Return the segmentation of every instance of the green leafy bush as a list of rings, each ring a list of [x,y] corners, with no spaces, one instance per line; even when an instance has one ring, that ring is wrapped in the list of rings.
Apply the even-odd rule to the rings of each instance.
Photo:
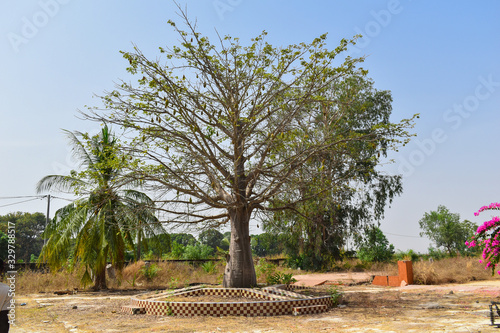
[[[407,250],[409,251],[399,251],[395,253],[395,258],[398,260],[409,260],[414,261],[414,262],[419,260],[420,256],[419,254],[415,252],[411,249]]]
[[[214,262],[210,261],[203,263],[202,266],[201,266],[206,273],[211,274],[215,272],[216,270],[216,264]]]
[[[269,278],[273,275],[275,274],[277,266],[265,260],[260,260],[258,265],[256,267],[256,272],[258,276],[258,279],[262,278],[267,282],[265,283],[269,284]]]
[[[141,270],[141,272],[148,281],[151,281],[158,275],[159,269],[157,264],[146,264]]]
[[[267,281],[266,281],[268,285],[284,284],[289,285],[298,281],[294,278],[292,273],[287,274],[285,273],[276,272],[276,273],[268,277]]]
[[[333,306],[335,306],[339,305],[342,299],[344,293],[339,289],[335,286],[331,286],[328,291],[330,295],[331,299],[333,303]]]
[[[302,254],[290,253],[288,258],[286,264],[289,268],[296,269],[318,271],[327,269],[332,266],[333,261],[334,262],[333,258],[326,258],[312,254],[309,255],[304,253]]]
[[[440,260],[448,257],[448,255],[446,251],[438,249],[431,247],[429,247],[428,250],[428,256],[434,260]]]
[[[213,249],[207,245],[203,244],[197,244],[195,245],[187,245],[184,250],[183,259],[195,260],[206,259],[212,257],[213,251]]]
[[[173,258],[174,259],[178,259],[182,257],[185,251],[185,246],[174,241],[171,244],[171,251],[169,255],[169,257]]]
[[[370,262],[386,262],[391,260],[393,256],[394,252],[394,246],[390,244],[385,236],[382,231],[377,226],[371,226],[367,228],[366,227],[364,235],[361,239],[358,239],[359,245],[357,253],[359,259],[363,261]]]

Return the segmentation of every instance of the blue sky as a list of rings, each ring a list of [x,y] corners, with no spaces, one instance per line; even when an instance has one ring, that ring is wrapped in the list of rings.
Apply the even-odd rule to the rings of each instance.
[[[418,221],[424,214],[441,204],[465,218],[480,224],[487,216],[474,217],[473,213],[482,206],[498,200],[500,181],[497,145],[500,126],[500,19],[500,2],[388,0],[378,1],[313,1],[187,0],[178,2],[183,7],[187,4],[189,16],[197,21],[199,30],[214,41],[216,34],[240,37],[243,43],[264,30],[268,32],[267,40],[276,46],[307,42],[327,31],[329,48],[336,47],[340,39],[360,34],[364,35],[350,55],[367,57],[363,67],[369,70],[377,88],[392,91],[394,122],[420,112],[415,131],[417,137],[392,157],[396,163],[386,167],[387,172],[404,174],[404,193],[388,207],[380,226],[397,249],[425,252],[429,244],[427,239],[419,237]],[[78,119],[77,109],[101,105],[95,96],[112,89],[118,79],[126,79],[126,63],[119,50],[131,50],[134,43],[149,57],[159,56],[158,47],[175,45],[178,39],[166,20],[172,19],[180,23],[173,1],[105,1],[51,0],[27,1],[5,0],[0,5],[0,198],[35,195],[35,185],[44,175],[69,172],[74,166],[62,129],[97,132],[99,124]],[[39,199],[22,204],[9,205],[26,199],[0,199],[0,215],[15,211],[46,212],[46,201]],[[62,200],[53,200],[51,214],[66,202]]]

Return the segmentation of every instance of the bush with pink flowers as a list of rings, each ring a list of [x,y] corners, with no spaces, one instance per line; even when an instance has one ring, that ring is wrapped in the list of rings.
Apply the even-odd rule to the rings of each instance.
[[[482,260],[479,261],[486,263],[485,269],[491,268],[493,274],[500,261],[500,217],[494,216],[489,220],[480,225],[471,240],[466,242],[466,245],[470,248],[478,246],[483,247],[482,256]],[[500,203],[491,203],[490,205],[481,207],[474,215],[477,216],[482,212],[486,210],[500,210]],[[500,269],[497,273],[500,274]]]

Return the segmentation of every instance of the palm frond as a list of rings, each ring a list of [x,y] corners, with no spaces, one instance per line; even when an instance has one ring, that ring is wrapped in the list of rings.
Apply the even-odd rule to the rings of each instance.
[[[77,131],[73,132],[66,130],[63,131],[67,134],[66,135],[69,140],[72,147],[72,154],[75,159],[79,162],[79,167],[84,167],[88,168],[92,167],[93,163],[92,157],[86,149],[84,144],[79,140],[77,136],[85,137],[83,133]]]
[[[43,178],[37,183],[36,188],[36,192],[39,193],[49,192],[51,190],[58,192],[70,193],[74,187],[79,186],[84,186],[87,184],[84,181],[70,176],[52,175],[48,175]]]

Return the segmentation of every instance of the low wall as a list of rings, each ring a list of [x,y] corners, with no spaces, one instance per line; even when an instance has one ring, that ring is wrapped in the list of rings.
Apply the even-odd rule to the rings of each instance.
[[[374,285],[385,286],[400,287],[398,286],[413,284],[413,276],[412,261],[398,261],[398,276],[375,276],[372,283]]]

